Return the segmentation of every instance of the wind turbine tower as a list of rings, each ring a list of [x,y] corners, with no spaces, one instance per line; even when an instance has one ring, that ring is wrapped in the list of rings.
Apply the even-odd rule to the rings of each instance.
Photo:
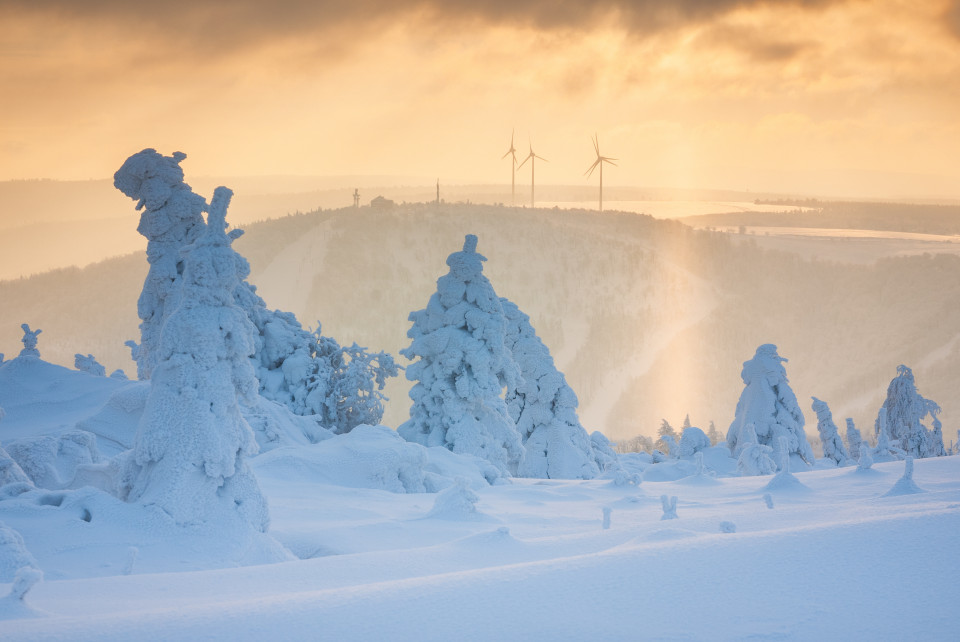
[[[512,156],[511,169],[511,205],[515,206],[515,176],[518,168],[517,166],[516,149],[514,145],[514,133],[512,130],[510,147],[504,155],[501,160],[506,158],[508,156]]]
[[[596,160],[588,169],[584,174],[589,178],[597,167],[599,167],[600,186],[599,195],[599,211],[602,211],[602,206],[603,200],[602,196],[603,184],[603,167],[604,163],[608,163],[616,167],[615,158],[601,156],[599,150],[598,137],[596,133],[592,141],[594,146],[596,154]]]
[[[532,150],[532,144],[530,144],[529,153],[527,157],[520,164],[517,169],[523,166],[529,160],[531,163],[531,208],[535,207],[535,161],[538,159],[548,162],[545,158],[539,156]]]

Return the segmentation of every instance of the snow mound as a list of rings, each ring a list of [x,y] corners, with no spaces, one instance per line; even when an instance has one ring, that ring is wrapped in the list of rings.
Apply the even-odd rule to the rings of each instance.
[[[0,582],[12,582],[18,570],[25,567],[37,568],[37,562],[27,549],[21,534],[1,522],[0,523]]]
[[[0,502],[5,524],[18,532],[28,544],[36,565],[50,580],[161,572],[201,570],[274,563],[293,559],[292,555],[270,536],[246,527],[237,511],[224,510],[209,521],[188,526],[178,525],[173,518],[157,507],[124,502],[105,492],[91,487],[75,490],[52,491],[32,489]],[[137,548],[138,554],[131,568],[130,548]]]
[[[458,478],[455,483],[438,494],[434,504],[425,518],[451,520],[471,520],[486,519],[487,516],[477,511],[476,504],[480,497],[469,488],[466,479]]]
[[[349,432],[312,445],[278,447],[253,459],[250,463],[256,474],[291,480],[300,480],[346,487],[375,489],[398,493],[438,492],[454,484],[454,479],[463,478],[471,488],[484,487],[500,478],[495,468],[477,457],[458,455],[442,447],[428,448],[405,440],[389,427],[360,425]]]
[[[18,440],[7,445],[7,451],[11,459],[15,461],[34,485],[41,488],[54,489],[64,488],[71,483],[80,467],[101,462],[101,458],[96,445],[96,438],[92,433],[77,430],[64,433],[57,437],[45,436]]]
[[[904,474],[883,497],[889,497],[923,493],[928,492],[918,486],[913,480],[913,476],[914,462],[913,457],[908,457],[905,461]]]
[[[804,485],[797,477],[788,471],[781,471],[774,476],[763,488],[764,491],[796,492],[798,491],[803,492],[812,490],[808,486]]]

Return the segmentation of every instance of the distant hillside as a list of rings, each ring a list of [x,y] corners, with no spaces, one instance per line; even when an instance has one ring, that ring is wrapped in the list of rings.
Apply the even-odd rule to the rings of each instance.
[[[682,218],[683,222],[696,227],[793,227],[870,230],[945,235],[960,235],[960,205],[942,205],[868,202],[826,202],[808,199],[804,200],[761,200],[757,203],[770,205],[770,212],[738,212],[723,214],[712,214]]]
[[[394,353],[407,345],[408,313],[425,306],[450,253],[459,249],[467,232],[479,235],[479,252],[489,258],[484,269],[499,294],[510,298],[526,311],[580,397],[583,424],[615,438],[654,432],[662,417],[678,426],[687,412],[695,425],[706,426],[711,419],[725,431],[741,391],[740,368],[762,342],[778,344],[794,389],[808,417],[808,431],[816,432],[808,398],[813,395],[830,402],[839,423],[850,414],[865,432],[899,363],[913,366],[921,393],[943,405],[944,434],[950,439],[960,422],[960,305],[960,258],[948,256],[888,259],[871,266],[802,261],[797,255],[765,251],[748,241],[634,214],[476,205],[415,204],[384,211],[344,209],[294,215],[249,226],[235,247],[252,261],[252,279],[269,306],[293,311],[306,327],[321,321],[325,335]],[[72,366],[74,352],[93,352],[110,368],[133,370],[122,341],[137,337],[136,300],[147,265],[141,254],[74,270],[63,270],[24,280],[0,283],[0,351],[17,354],[22,321],[43,329],[39,348],[46,359]],[[409,382],[393,381],[387,422],[394,426],[407,415]]]

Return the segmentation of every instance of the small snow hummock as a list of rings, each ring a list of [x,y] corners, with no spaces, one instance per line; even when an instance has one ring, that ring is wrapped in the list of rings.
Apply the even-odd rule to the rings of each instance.
[[[729,521],[722,521],[720,524],[720,532],[725,533],[736,533],[736,527],[734,523]]]
[[[788,437],[782,436],[780,438],[781,442],[779,451],[781,459],[780,470],[773,477],[764,488],[764,490],[789,490],[808,489],[790,470],[790,452],[787,442]]]
[[[476,455],[487,460],[506,474],[516,475],[524,454],[522,439],[501,395],[503,389],[516,389],[520,371],[505,344],[505,319],[501,301],[482,271],[483,256],[476,252],[477,236],[467,235],[462,251],[451,254],[446,261],[451,270],[437,281],[437,291],[431,296],[425,309],[412,312],[408,317],[413,324],[407,335],[413,342],[400,353],[415,362],[406,369],[406,379],[416,382],[409,392],[412,403],[410,418],[397,429],[406,440],[428,446],[443,446],[457,453]]]
[[[669,497],[665,494],[661,496],[661,501],[663,513],[660,520],[676,519],[678,518],[677,511],[677,496]]]
[[[19,354],[20,357],[40,357],[40,353],[37,348],[38,336],[42,331],[41,329],[31,330],[29,324],[25,323],[20,325],[24,333],[22,338],[23,348]]]
[[[928,492],[917,486],[913,479],[914,465],[914,458],[908,455],[905,460],[904,471],[903,475],[883,497],[888,497]]]
[[[740,452],[738,445],[742,431],[747,424],[753,424],[758,443],[773,448],[780,463],[784,461],[778,450],[785,444],[789,454],[795,455],[809,466],[814,464],[814,455],[804,433],[804,418],[794,393],[789,385],[783,363],[788,360],[779,356],[775,344],[765,344],[758,347],[752,360],[744,362],[741,374],[745,387],[736,406],[735,417],[727,433],[727,444],[734,456],[738,456]]]
[[[157,349],[151,353],[151,389],[138,428],[133,450],[127,455],[121,493],[127,500],[160,507],[179,524],[202,523],[215,517],[221,510],[236,511],[253,529],[265,532],[269,523],[266,502],[244,459],[258,451],[253,432],[241,414],[239,400],[252,400],[257,394],[258,383],[249,357],[253,354],[256,329],[232,297],[239,279],[240,259],[231,246],[233,238],[226,233],[225,213],[232,193],[224,187],[217,188],[209,209],[208,222],[196,240],[182,251],[182,291],[175,306],[165,318]]]
[[[505,344],[520,369],[520,377],[515,379],[515,387],[507,390],[505,400],[511,417],[515,422],[525,447],[525,454],[518,468],[518,476],[548,479],[593,479],[601,470],[598,460],[605,459],[604,455],[595,453],[590,436],[580,423],[577,413],[578,399],[562,373],[557,369],[548,349],[537,335],[528,316],[509,300],[500,298],[506,322]]]
[[[903,364],[897,367],[897,375],[890,383],[887,390],[887,396],[881,410],[886,410],[886,427],[891,444],[901,450],[907,455],[919,458],[938,456],[945,454],[941,432],[931,431],[921,423],[928,416],[932,418],[935,426],[939,423],[937,417],[941,410],[938,404],[925,398],[918,392],[912,370]],[[875,429],[879,434],[881,424],[879,413],[875,425]]]
[[[602,507],[602,530],[609,530],[611,526],[611,518],[612,508],[604,506],[606,507]]]
[[[816,414],[818,419],[817,429],[822,443],[824,458],[832,460],[837,466],[843,466],[851,458],[841,438],[837,427],[833,420],[832,414],[827,403],[815,397],[812,397],[812,408]]]
[[[37,562],[27,549],[21,534],[0,521],[0,582],[13,582],[18,571],[23,568],[37,568]]]
[[[764,493],[763,499],[768,509],[774,509],[774,504],[772,496],[770,493]]]
[[[467,481],[462,478],[457,478],[452,486],[438,493],[433,506],[426,517],[430,518],[454,520],[474,517],[479,514],[476,508],[476,504],[479,500],[479,496],[469,488]]]

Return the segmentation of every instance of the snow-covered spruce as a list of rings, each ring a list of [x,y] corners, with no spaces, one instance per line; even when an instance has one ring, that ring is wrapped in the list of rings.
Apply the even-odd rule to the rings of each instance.
[[[40,357],[40,353],[37,348],[38,336],[42,331],[41,329],[31,330],[29,324],[25,323],[20,325],[24,333],[22,338],[23,348],[19,354],[20,357]]]
[[[886,412],[887,432],[892,444],[908,455],[917,458],[936,456],[944,453],[942,434],[937,435],[923,425],[922,421],[928,416],[935,420],[941,409],[938,404],[921,396],[917,389],[912,371],[908,366],[900,365],[897,369],[897,375],[888,386],[886,399],[882,407]],[[879,413],[875,425],[875,430],[879,432],[880,426]]]
[[[217,518],[226,511],[236,510],[245,522],[257,530],[265,531],[269,523],[266,502],[244,459],[258,450],[252,431],[240,413],[239,399],[251,400],[257,393],[257,383],[249,357],[253,354],[256,329],[234,301],[233,292],[239,280],[241,258],[231,249],[232,237],[226,233],[225,212],[232,192],[222,186],[214,193],[207,224],[195,242],[182,250],[182,291],[175,309],[170,311],[163,326],[152,371],[150,392],[122,482],[125,499],[161,508],[180,524],[194,524]]]
[[[795,455],[809,466],[814,463],[814,455],[803,430],[804,418],[794,393],[789,385],[783,363],[788,360],[779,356],[775,344],[765,344],[758,347],[753,358],[744,362],[741,377],[746,386],[736,406],[735,417],[727,433],[727,444],[733,454],[737,457],[739,436],[746,424],[753,424],[758,443],[773,448],[776,453],[775,460],[782,461],[779,455],[780,437],[785,437],[789,455]]]
[[[407,380],[416,382],[408,394],[413,401],[409,419],[397,429],[406,440],[429,446],[443,446],[457,453],[474,454],[490,462],[503,472],[516,475],[523,456],[522,440],[501,396],[502,389],[516,389],[519,370],[505,344],[505,319],[500,299],[482,272],[484,257],[476,252],[477,236],[467,235],[462,251],[451,254],[446,261],[451,270],[437,281],[437,291],[431,297],[425,309],[412,312],[408,317],[413,324],[407,334],[413,343],[400,353],[415,362],[406,369]]]
[[[684,459],[688,459],[701,452],[706,449],[711,447],[711,443],[710,439],[700,428],[693,426],[689,426],[682,431],[679,446],[679,458]]]
[[[176,152],[170,157],[163,156],[153,149],[146,149],[128,158],[114,176],[114,186],[137,203],[136,209],[142,212],[137,231],[148,239],[147,258],[150,266],[137,306],[140,323],[141,339],[137,356],[138,378],[148,379],[159,360],[160,332],[166,319],[177,304],[181,287],[179,282],[184,268],[181,258],[181,249],[196,240],[203,228],[202,212],[206,209],[206,202],[186,184],[180,164],[187,156],[181,152]]]
[[[245,312],[256,328],[254,352],[251,356],[262,397],[287,406],[294,414],[317,416],[324,425],[335,432],[343,433],[362,423],[377,424],[382,419],[385,380],[399,372],[392,357],[384,352],[370,353],[355,344],[344,349],[334,340],[320,335],[319,323],[316,332],[306,331],[292,313],[269,309],[254,287],[246,281],[251,268],[245,258],[236,253],[239,277],[233,292],[234,300]],[[148,379],[156,362],[160,327],[178,301],[183,268],[180,253],[202,230],[206,202],[186,184],[179,164],[186,156],[178,152],[166,158],[150,148],[130,157],[114,176],[115,187],[138,202],[138,210],[145,207],[138,230],[149,239],[147,252],[150,268],[137,306],[141,321],[141,343],[126,342],[138,366],[138,378]],[[234,229],[230,234],[234,239],[243,232]]]
[[[841,438],[837,427],[833,420],[832,414],[827,403],[815,397],[812,397],[812,408],[816,414],[818,419],[817,427],[822,445],[824,458],[831,460],[839,466],[845,465],[850,458],[849,454]]]
[[[576,394],[567,383],[564,374],[557,369],[548,349],[537,335],[528,316],[509,300],[501,297],[500,301],[506,319],[505,344],[520,369],[520,377],[515,379],[515,387],[507,389],[505,400],[510,416],[516,424],[525,448],[525,454],[516,474],[523,477],[562,479],[591,479],[599,475],[606,453],[595,453],[591,438],[580,423],[577,413],[578,401]]]
[[[855,426],[853,419],[848,417],[846,420],[846,443],[850,459],[858,460],[860,456],[860,449],[863,442],[862,436],[859,430]]]

